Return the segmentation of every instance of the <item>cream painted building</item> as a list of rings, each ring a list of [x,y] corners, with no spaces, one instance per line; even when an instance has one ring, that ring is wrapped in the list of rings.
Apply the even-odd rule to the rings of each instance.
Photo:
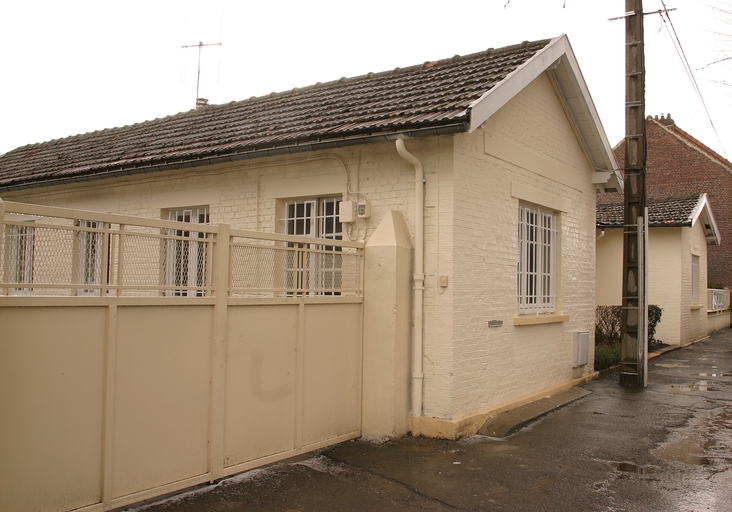
[[[712,304],[707,304],[707,245],[719,245],[718,230],[705,193],[684,198],[654,199],[648,201],[649,222],[648,259],[648,301],[663,308],[662,318],[656,329],[655,339],[671,345],[688,344],[706,336],[710,332],[729,325],[727,314],[727,324],[718,326],[715,319],[710,320],[708,310],[713,310]],[[597,213],[597,305],[617,305],[621,304],[622,272],[623,219],[621,203],[598,204]]]
[[[361,318],[362,339],[360,424],[356,435],[379,436],[420,435],[455,438],[475,433],[489,416],[593,378],[595,279],[595,191],[618,188],[617,165],[566,35],[556,38],[306,88],[227,105],[212,106],[145,123],[20,148],[0,157],[0,198],[7,202],[55,206],[145,218],[228,226],[233,229],[365,243]],[[5,289],[32,289],[32,271],[8,273],[14,263],[10,244],[6,244]],[[0,310],[28,302],[36,297],[0,297]],[[350,319],[347,315],[318,327],[337,334]],[[248,339],[230,326],[222,343]],[[102,508],[133,500],[110,493]],[[276,303],[295,302],[298,292],[286,292]],[[0,359],[12,340],[0,335]],[[319,406],[322,415],[339,414],[325,403]],[[341,271],[334,263],[331,280]]]

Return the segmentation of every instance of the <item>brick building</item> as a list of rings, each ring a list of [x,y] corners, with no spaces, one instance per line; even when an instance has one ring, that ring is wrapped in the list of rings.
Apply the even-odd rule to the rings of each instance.
[[[646,121],[647,137],[647,191],[649,199],[674,198],[706,193],[720,232],[721,244],[708,247],[708,284],[719,284],[732,288],[732,163],[677,126],[670,114],[653,117],[649,116]],[[617,161],[622,165],[625,160],[625,142],[621,141],[614,149]],[[613,202],[618,200],[620,194],[603,194],[597,202]]]

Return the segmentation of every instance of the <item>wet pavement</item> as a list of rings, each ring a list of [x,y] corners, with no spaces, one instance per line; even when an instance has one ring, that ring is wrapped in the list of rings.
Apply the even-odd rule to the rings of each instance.
[[[691,511],[732,511],[732,330],[726,329],[691,347],[671,351],[649,362],[649,386],[644,391],[619,387],[617,374],[611,372],[581,386],[592,393],[543,416],[508,437],[498,438],[477,435],[460,441],[443,441],[409,437],[393,441],[361,440],[345,443],[301,458],[242,474],[159,502],[124,509],[149,512],[230,511],[480,511],[484,510]]]

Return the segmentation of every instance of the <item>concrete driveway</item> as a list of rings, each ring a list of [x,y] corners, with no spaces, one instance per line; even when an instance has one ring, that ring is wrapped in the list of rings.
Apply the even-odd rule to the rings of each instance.
[[[505,438],[475,436],[456,442],[408,438],[385,442],[360,440],[342,444],[307,457],[256,470],[161,501],[125,509],[145,512],[222,511],[349,511],[400,510],[439,511],[525,510],[652,511],[732,511],[732,330],[726,329],[690,347],[669,352],[649,363],[649,387],[643,391],[619,387],[616,373],[582,386],[592,393],[552,412]]]

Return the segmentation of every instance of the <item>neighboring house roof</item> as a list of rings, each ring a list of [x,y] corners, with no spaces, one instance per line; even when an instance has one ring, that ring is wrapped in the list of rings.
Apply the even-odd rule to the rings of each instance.
[[[531,42],[380,73],[374,73],[221,105],[212,105],[159,119],[21,147],[0,156],[0,191],[49,185],[209,164],[408,137],[412,138],[473,131],[539,75],[550,71],[595,170],[611,173],[597,173],[595,183],[610,182],[610,188],[620,187],[615,159],[566,36],[553,39]]]
[[[656,123],[660,126],[688,144],[711,160],[726,168],[728,171],[732,172],[732,163],[715,151],[676,125],[670,114],[666,116],[662,114],[660,117],[656,116],[652,117],[648,116],[647,121]]]
[[[719,232],[708,201],[707,194],[698,194],[691,196],[676,198],[653,199],[647,200],[648,218],[649,227],[689,227],[695,225],[700,218],[704,229],[708,245],[719,245],[720,239]],[[598,228],[622,228],[624,224],[624,206],[622,202],[602,203],[596,205],[596,224]]]

